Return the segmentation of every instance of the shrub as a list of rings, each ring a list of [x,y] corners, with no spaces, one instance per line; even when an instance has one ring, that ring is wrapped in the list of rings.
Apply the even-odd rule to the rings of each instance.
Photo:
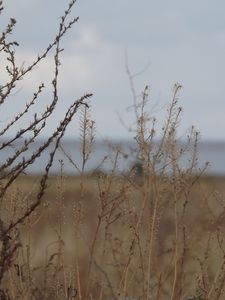
[[[36,105],[45,87],[45,83],[40,83],[30,100],[21,111],[6,124],[1,130],[0,134],[2,142],[0,148],[1,151],[9,151],[14,146],[13,154],[8,156],[4,163],[1,164],[0,169],[1,190],[0,191],[1,206],[0,225],[0,238],[1,242],[0,259],[0,284],[2,284],[8,270],[12,265],[15,256],[21,246],[21,242],[17,238],[17,234],[18,226],[26,221],[33,213],[41,203],[46,189],[50,169],[60,142],[65,132],[68,125],[77,113],[81,106],[87,106],[87,99],[91,97],[91,94],[85,94],[78,99],[72,102],[61,121],[56,127],[52,134],[30,155],[26,155],[28,149],[40,136],[44,130],[47,124],[49,119],[54,113],[59,101],[58,82],[60,63],[60,56],[62,51],[61,44],[62,38],[78,20],[78,18],[70,18],[71,11],[76,1],[72,0],[69,4],[60,20],[58,31],[54,39],[46,48],[33,62],[25,67],[24,65],[18,66],[16,60],[16,50],[19,46],[18,42],[10,40],[10,36],[16,24],[16,20],[12,17],[0,37],[0,51],[2,62],[6,61],[4,78],[8,78],[0,84],[0,104],[2,108],[5,103],[10,101],[13,106],[13,93],[20,81],[28,77],[35,67],[37,67],[50,53],[54,51],[54,73],[52,81],[52,99],[50,104],[45,108],[41,114],[35,113],[32,117],[31,112],[32,106]],[[49,155],[49,160],[45,167],[45,171],[40,181],[40,186],[35,199],[25,207],[15,214],[5,215],[4,205],[8,206],[10,190],[13,184],[26,170],[29,166],[34,163],[49,146],[53,149]],[[20,120],[25,116],[30,114],[30,124],[20,129],[10,138],[8,132],[14,128],[18,128]],[[1,15],[4,11],[3,2],[0,0],[0,9]],[[5,292],[2,290],[2,298],[7,297]],[[0,72],[4,72],[2,68]]]

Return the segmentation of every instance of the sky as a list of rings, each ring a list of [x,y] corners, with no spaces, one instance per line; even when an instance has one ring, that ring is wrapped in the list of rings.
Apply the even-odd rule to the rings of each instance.
[[[63,113],[73,100],[88,92],[92,92],[93,96],[91,100],[92,117],[96,122],[96,138],[129,138],[135,134],[127,129],[134,127],[134,114],[132,108],[133,103],[131,89],[125,66],[128,63],[131,74],[141,73],[134,78],[134,84],[138,95],[147,84],[150,88],[149,110],[158,120],[158,130],[165,119],[165,112],[173,94],[173,86],[178,82],[183,87],[179,94],[179,105],[183,107],[179,131],[181,137],[185,135],[188,129],[193,125],[200,131],[202,140],[225,141],[225,83],[225,23],[224,18],[225,2],[221,0],[215,2],[207,0],[191,0],[187,1],[173,0],[116,0],[112,1],[100,0],[77,0],[70,17],[79,16],[79,20],[62,40],[62,46],[64,50],[61,57],[60,78],[60,101],[54,116],[51,120],[45,134],[49,134],[59,121]],[[17,21],[16,27],[10,38],[17,40],[20,45],[16,51],[18,64],[28,64],[34,60],[37,54],[41,53],[57,33],[59,18],[67,7],[68,1],[64,0],[8,0],[4,2],[5,9],[0,18],[0,27],[4,28],[9,18],[14,17]],[[41,112],[51,98],[51,81],[53,77],[53,51],[41,65],[36,68],[16,89],[12,98],[2,108],[1,123],[5,124],[21,109],[30,98],[40,82],[45,81],[47,87],[34,111]],[[79,134],[78,117],[68,128],[67,137],[76,138]],[[0,77],[2,83],[5,79],[3,72]],[[29,117],[23,123],[29,122]]]

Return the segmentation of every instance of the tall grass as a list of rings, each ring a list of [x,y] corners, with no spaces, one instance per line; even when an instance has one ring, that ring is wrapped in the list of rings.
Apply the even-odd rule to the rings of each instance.
[[[28,148],[41,134],[59,101],[58,90],[59,58],[61,51],[61,39],[78,19],[67,20],[76,1],[71,1],[60,21],[58,32],[54,40],[36,60],[26,68],[17,66],[15,61],[17,42],[7,41],[17,21],[12,18],[0,37],[1,51],[8,59],[6,70],[9,80],[0,86],[0,105],[12,100],[9,96],[21,80],[53,50],[55,71],[52,83],[53,97],[52,102],[40,116],[33,115],[29,126],[21,129],[11,138],[7,137],[8,130],[17,124],[38,100],[44,87],[42,82],[26,107],[1,130],[0,135],[5,138],[0,149],[5,149],[29,133],[29,137],[23,139],[23,145],[1,165],[0,216],[0,299],[155,299],[190,299],[224,299],[225,264],[224,233],[224,197],[213,189],[209,189],[201,178],[205,168],[199,170],[197,162],[199,133],[192,127],[184,143],[179,143],[176,132],[180,122],[181,109],[178,102],[179,92],[182,86],[175,84],[172,99],[167,109],[167,114],[162,130],[157,133],[156,126],[157,119],[149,113],[148,107],[150,90],[146,85],[140,97],[136,97],[132,75],[127,67],[127,71],[133,92],[135,123],[134,137],[136,142],[136,148],[131,150],[130,156],[136,155],[137,163],[122,172],[118,172],[119,162],[125,151],[122,147],[116,147],[113,156],[104,157],[102,161],[109,160],[113,162],[110,172],[86,172],[86,165],[92,154],[92,147],[95,140],[95,123],[92,119],[89,99],[92,94],[86,94],[72,103],[61,122],[50,137],[29,157],[23,158]],[[65,150],[61,141],[68,125],[78,113],[80,117],[80,149],[82,157],[81,164],[71,158]],[[49,155],[49,161],[41,178],[23,175],[26,168],[35,161],[50,144],[54,144],[53,150]],[[61,160],[61,169],[58,177],[49,177],[49,172],[59,147],[79,175],[78,177],[68,177],[64,172],[64,164]],[[189,152],[189,159],[185,167],[180,164],[181,158]],[[3,11],[2,1],[0,2],[1,14]]]

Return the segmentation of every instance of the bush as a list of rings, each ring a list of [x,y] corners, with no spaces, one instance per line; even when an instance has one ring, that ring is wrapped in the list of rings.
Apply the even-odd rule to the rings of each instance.
[[[55,70],[52,82],[53,97],[49,106],[43,110],[42,114],[38,114],[30,115],[30,124],[26,127],[19,129],[13,137],[9,138],[8,132],[13,128],[17,128],[20,120],[26,115],[30,114],[32,106],[36,105],[45,87],[44,83],[40,84],[34,93],[32,98],[20,112],[14,117],[1,130],[0,135],[3,141],[0,147],[0,151],[9,151],[14,144],[14,151],[0,167],[0,171],[1,189],[0,193],[1,205],[0,228],[1,249],[0,256],[0,284],[3,284],[6,274],[13,264],[14,258],[20,247],[22,246],[20,241],[18,241],[17,236],[18,227],[28,219],[41,203],[46,189],[50,169],[60,142],[65,132],[68,125],[77,113],[81,106],[87,106],[87,99],[91,97],[91,94],[86,94],[73,102],[71,104],[61,121],[55,129],[51,136],[45,141],[29,156],[26,155],[26,151],[40,136],[46,126],[49,119],[53,114],[59,101],[58,90],[58,81],[60,61],[60,56],[62,51],[61,44],[61,39],[78,20],[78,18],[72,18],[68,20],[70,16],[72,8],[76,1],[72,0],[69,4],[63,16],[61,17],[58,32],[53,40],[42,53],[32,63],[25,67],[16,65],[16,49],[19,45],[17,41],[11,41],[9,38],[16,24],[16,20],[12,17],[0,36],[0,51],[3,63],[6,60],[5,71],[7,80],[0,85],[0,105],[2,106],[9,101],[13,101],[13,93],[19,82],[28,77],[35,67],[45,60],[52,50],[54,53],[54,58]],[[40,181],[40,186],[35,199],[25,207],[19,213],[13,214],[5,215],[4,205],[8,206],[8,197],[13,184],[26,170],[29,166],[34,163],[50,145],[53,149],[49,155],[49,160],[46,166],[45,171]],[[0,12],[3,13],[4,9],[2,0],[0,3]],[[6,293],[2,289],[2,296],[7,298]],[[23,143],[16,143],[20,141]],[[17,205],[15,201],[14,205]]]

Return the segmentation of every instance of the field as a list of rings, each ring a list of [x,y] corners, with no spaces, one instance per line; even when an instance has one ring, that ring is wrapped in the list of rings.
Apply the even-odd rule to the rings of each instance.
[[[186,178],[184,187],[181,181],[176,183],[176,192],[170,178],[154,178],[154,184],[141,177],[133,177],[132,181],[123,176],[112,176],[104,174],[94,176],[71,177],[63,176],[50,177],[42,205],[28,218],[20,228],[20,233],[17,237],[21,244],[4,281],[11,299],[64,299],[117,299],[121,297],[132,297],[138,299],[186,299],[196,295],[196,299],[224,299],[223,287],[225,276],[224,263],[224,185],[225,179],[204,177],[195,182],[196,178]],[[23,211],[33,201],[38,189],[40,178],[24,175],[14,184],[7,196],[6,216],[10,219]],[[9,201],[12,206],[16,198],[17,206],[12,212],[8,206]],[[149,185],[150,190],[146,190],[146,184]],[[193,187],[190,192],[190,186],[194,183]]]

